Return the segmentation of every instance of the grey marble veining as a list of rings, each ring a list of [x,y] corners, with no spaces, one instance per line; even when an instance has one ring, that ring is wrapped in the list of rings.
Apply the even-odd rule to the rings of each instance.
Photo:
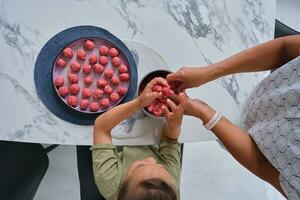
[[[167,68],[174,71],[183,66],[203,66],[225,58],[237,52],[272,38],[274,21],[275,0],[264,1],[260,0],[227,1],[223,0],[210,1],[206,0],[147,1],[137,0],[127,0],[99,1],[95,0],[65,1],[51,1],[41,2],[33,0],[23,1],[16,1],[0,0],[0,47],[2,55],[2,62],[0,66],[0,91],[2,95],[1,114],[2,129],[0,133],[0,139],[18,141],[67,144],[92,144],[92,126],[80,126],[68,123],[58,118],[46,109],[36,94],[33,78],[33,72],[35,60],[41,48],[53,35],[69,27],[86,24],[103,27],[122,39],[139,41],[159,54],[144,62],[139,70],[141,76],[156,68]],[[252,74],[242,74],[225,77],[206,88],[198,90],[208,95],[206,100],[213,105],[220,106],[213,95],[206,90],[214,89],[225,95],[227,100],[225,113],[229,113],[229,118],[235,119],[238,113],[230,114],[230,110],[235,112],[244,101],[251,90],[266,74],[261,72]],[[138,113],[117,127],[113,134],[116,139],[123,140],[130,137],[136,143],[138,138],[147,137],[151,126],[162,123],[145,118],[142,113]],[[183,131],[182,141],[196,141],[207,140],[206,137]],[[143,59],[145,54],[153,54],[148,50],[136,49],[136,57]],[[160,63],[149,67],[153,59]],[[191,121],[191,120],[186,120],[186,128]],[[144,133],[140,130],[148,125]],[[82,10],[88,11],[83,15]],[[69,13],[81,13],[74,15]],[[34,4],[35,9],[31,9]],[[195,95],[199,92],[195,90]]]

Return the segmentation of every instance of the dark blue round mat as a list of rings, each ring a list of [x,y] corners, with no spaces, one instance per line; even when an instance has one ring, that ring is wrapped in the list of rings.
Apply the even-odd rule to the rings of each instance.
[[[119,48],[124,54],[129,64],[131,72],[131,77],[129,89],[126,95],[123,99],[121,103],[129,101],[133,99],[135,95],[137,87],[137,68],[133,57],[130,51],[121,40],[106,30],[95,26],[77,26],[65,30],[57,34],[46,43],[40,52],[35,63],[34,76],[35,87],[38,95],[46,107],[54,114],[58,117],[64,120],[75,124],[86,125],[93,125],[95,118],[100,114],[90,114],[77,111],[71,108],[64,103],[57,94],[52,82],[52,68],[56,58],[65,46],[76,40],[83,38],[100,38],[108,41]]]

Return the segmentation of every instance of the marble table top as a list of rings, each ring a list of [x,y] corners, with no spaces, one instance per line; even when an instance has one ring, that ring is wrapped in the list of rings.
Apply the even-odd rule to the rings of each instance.
[[[45,1],[41,2],[36,0],[20,1],[0,0],[0,44],[1,54],[0,75],[1,111],[0,118],[1,123],[0,140],[58,144],[80,144],[85,145],[92,144],[92,126],[82,126],[71,124],[60,119],[47,110],[38,97],[34,86],[33,73],[35,60],[40,50],[47,41],[57,33],[69,27],[81,25],[92,25],[104,28],[123,40],[135,56],[138,63],[139,79],[150,70],[161,68],[175,71],[183,66],[204,66],[227,57],[239,51],[273,38],[275,14],[275,0],[262,1],[236,0],[232,1],[218,0],[214,1],[204,0],[145,1],[137,0],[109,0]],[[268,72],[232,75],[224,77],[196,89],[192,89],[188,91],[189,96],[203,99],[232,121],[238,124],[240,109],[247,96],[256,84],[266,76]],[[113,143],[118,144],[150,144],[156,141],[163,121],[155,120],[145,116],[141,111],[123,122],[113,130]],[[184,119],[180,141],[185,142],[206,141],[215,139],[210,133],[203,128],[200,121],[186,116]]]

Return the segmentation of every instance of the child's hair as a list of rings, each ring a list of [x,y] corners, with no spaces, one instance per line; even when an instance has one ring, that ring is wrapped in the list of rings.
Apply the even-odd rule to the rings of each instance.
[[[163,180],[158,178],[153,178],[155,179],[150,179],[141,181],[136,188],[135,191],[129,191],[130,181],[130,179],[125,180],[122,184],[119,191],[117,198],[117,200],[176,200],[178,199],[177,194],[173,186],[167,183]]]

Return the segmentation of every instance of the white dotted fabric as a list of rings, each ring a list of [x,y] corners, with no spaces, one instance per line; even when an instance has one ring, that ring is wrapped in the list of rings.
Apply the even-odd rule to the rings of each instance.
[[[289,199],[294,200],[300,200],[300,55],[298,57],[276,70],[263,80],[254,90],[246,102],[241,117],[242,123],[245,129],[250,134],[260,150],[265,156],[280,173],[280,177],[279,177],[281,185]]]

